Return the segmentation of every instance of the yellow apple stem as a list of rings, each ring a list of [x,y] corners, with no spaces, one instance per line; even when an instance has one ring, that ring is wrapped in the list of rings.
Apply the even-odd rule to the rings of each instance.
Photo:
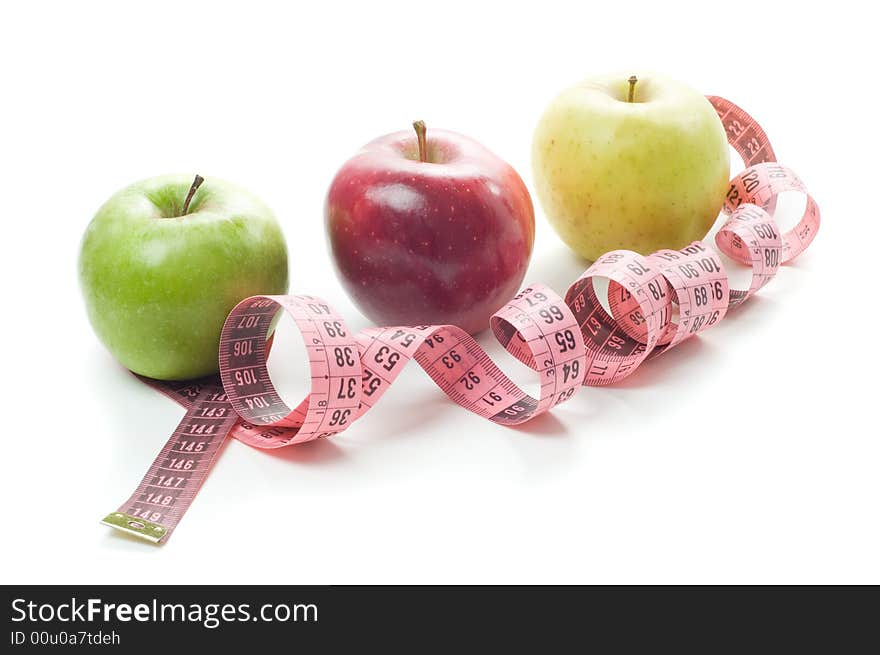
[[[631,103],[634,102],[635,86],[638,80],[636,76],[632,74],[628,79],[629,86],[627,102]]]
[[[417,135],[420,161],[424,163],[428,161],[427,154],[426,126],[423,120],[418,120],[413,123],[413,127]]]
[[[204,178],[197,174],[190,188],[183,205],[181,216],[185,216],[188,212],[190,204],[196,192],[200,186],[204,182]]]

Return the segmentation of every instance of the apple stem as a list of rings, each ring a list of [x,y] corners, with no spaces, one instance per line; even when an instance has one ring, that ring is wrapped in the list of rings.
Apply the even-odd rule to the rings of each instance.
[[[181,216],[185,216],[188,212],[190,204],[196,192],[204,181],[204,178],[197,174],[189,190],[183,205]]]
[[[629,86],[627,102],[631,103],[634,102],[635,86],[638,80],[636,76],[632,74],[628,79]]]
[[[418,141],[419,157],[420,161],[424,163],[428,161],[427,154],[426,126],[423,120],[418,120],[413,123],[413,127],[416,133]]]

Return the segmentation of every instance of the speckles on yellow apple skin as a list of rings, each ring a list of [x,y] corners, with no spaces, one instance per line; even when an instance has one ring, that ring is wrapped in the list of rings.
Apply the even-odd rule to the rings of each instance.
[[[533,139],[533,170],[537,196],[548,220],[570,248],[589,261],[610,250],[624,248],[647,254],[662,248],[679,248],[705,236],[719,214],[730,175],[729,151],[723,127],[710,103],[696,91],[660,75],[639,76],[645,91],[642,102],[624,103],[610,90],[616,78],[604,76],[566,90],[553,100],[540,120]]]

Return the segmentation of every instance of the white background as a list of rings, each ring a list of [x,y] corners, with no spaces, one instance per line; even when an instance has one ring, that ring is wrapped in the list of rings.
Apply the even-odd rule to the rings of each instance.
[[[724,582],[880,582],[876,384],[877,136],[876,38],[870,20],[841,1],[815,10],[769,2],[461,3],[289,3],[286,9],[262,3],[152,2],[11,3],[0,10],[0,174],[2,182],[2,381],[6,418],[0,440],[3,539],[0,575],[3,583]],[[292,291],[323,296],[350,318],[351,327],[366,326],[333,275],[323,235],[322,198],[335,171],[362,143],[419,119],[474,136],[515,166],[531,189],[530,139],[537,117],[555,93],[592,72],[655,69],[739,102],[764,125],[781,160],[799,173],[823,208],[823,226],[812,248],[723,324],[646,366],[617,388],[583,390],[574,401],[518,430],[498,427],[457,408],[414,366],[373,412],[340,437],[268,454],[232,441],[169,543],[159,548],[115,533],[97,522],[126,499],[183,413],[178,406],[134,380],[100,347],[85,318],[75,268],[80,236],[97,207],[115,190],[141,178],[176,170],[225,177],[253,190],[275,209],[290,243]],[[527,281],[544,281],[561,293],[586,265],[567,253],[537,208],[537,243]],[[273,365],[286,389],[305,385],[295,337],[285,327]],[[535,378],[509,358],[503,366],[524,385]]]

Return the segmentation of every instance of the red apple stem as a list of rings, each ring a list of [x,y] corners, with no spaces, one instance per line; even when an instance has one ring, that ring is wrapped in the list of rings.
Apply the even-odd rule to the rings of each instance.
[[[636,76],[632,74],[628,79],[629,86],[627,102],[631,103],[634,102],[635,86],[638,80]]]
[[[422,120],[413,121],[413,127],[416,133],[418,141],[419,157],[420,161],[424,163],[428,161],[427,152],[426,129],[426,124]]]
[[[204,178],[197,174],[189,190],[183,205],[181,216],[187,215],[190,204],[196,192],[204,181]]]

